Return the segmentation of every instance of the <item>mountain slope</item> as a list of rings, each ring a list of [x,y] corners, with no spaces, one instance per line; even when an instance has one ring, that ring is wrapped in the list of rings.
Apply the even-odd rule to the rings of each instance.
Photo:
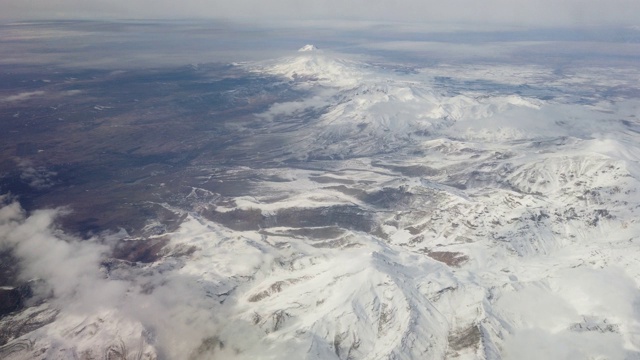
[[[167,242],[157,260],[147,264],[105,258],[109,241],[99,238],[83,243],[52,230],[52,213],[40,219],[41,232],[26,237],[31,244],[66,242],[92,255],[86,266],[92,285],[74,282],[52,320],[51,313],[38,330],[18,335],[0,349],[5,358],[50,358],[59,353],[109,352],[119,341],[137,358],[306,359],[511,359],[638,358],[640,354],[639,315],[635,305],[639,299],[640,266],[636,261],[640,230],[637,213],[640,208],[640,144],[637,116],[640,102],[633,97],[586,105],[566,100],[573,97],[529,96],[501,91],[455,90],[442,85],[426,71],[403,72],[392,65],[367,64],[306,48],[294,57],[247,65],[254,74],[268,74],[309,95],[302,99],[275,104],[254,118],[262,125],[250,140],[233,145],[242,150],[261,154],[254,167],[232,164],[224,168],[202,168],[202,188],[193,187],[185,207],[157,203],[184,220],[177,230],[153,238]],[[12,235],[33,218],[21,212],[15,204],[5,206],[3,244],[16,244]],[[206,188],[211,178],[221,183],[251,183],[236,196],[223,196]],[[80,307],[96,287],[109,286],[112,302],[89,308]],[[4,328],[26,323],[31,315],[26,311],[0,323]],[[440,69],[445,77],[465,73],[463,68]],[[505,87],[516,79],[492,79]],[[535,81],[537,73],[526,72],[527,81]]]

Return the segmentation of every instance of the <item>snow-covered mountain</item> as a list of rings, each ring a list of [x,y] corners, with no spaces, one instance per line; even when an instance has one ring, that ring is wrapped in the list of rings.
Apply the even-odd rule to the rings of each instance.
[[[241,196],[226,197],[195,187],[189,199],[192,209],[160,204],[185,218],[178,230],[161,236],[166,243],[160,259],[150,264],[132,264],[103,258],[105,242],[78,243],[51,229],[52,214],[24,215],[15,204],[3,207],[0,237],[24,250],[22,257],[33,256],[32,248],[48,244],[66,253],[70,262],[91,259],[77,266],[92,270],[65,291],[59,288],[68,273],[49,273],[45,264],[28,272],[50,284],[60,303],[40,305],[2,320],[3,327],[24,327],[37,316],[46,318],[38,329],[19,333],[0,350],[2,358],[105,358],[336,359],[561,359],[591,358],[630,359],[640,358],[640,318],[638,313],[640,266],[638,262],[640,191],[639,102],[636,98],[597,99],[584,105],[567,100],[571,97],[536,97],[502,91],[454,90],[437,82],[436,77],[466,76],[463,67],[400,71],[393,65],[367,64],[305,47],[293,57],[246,65],[253,72],[275,76],[310,95],[302,99],[276,104],[254,117],[268,124],[269,132],[255,136],[276,141],[265,166],[257,168],[236,167],[226,170],[225,182],[250,177],[259,180]],[[495,77],[493,82],[508,84],[518,79]],[[538,75],[522,69],[529,82]]]
[[[299,49],[298,51],[301,52],[317,51],[318,49],[315,45],[311,44],[307,44]]]

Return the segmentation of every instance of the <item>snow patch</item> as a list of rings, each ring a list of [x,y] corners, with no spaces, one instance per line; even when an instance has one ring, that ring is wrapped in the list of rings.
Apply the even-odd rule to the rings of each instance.
[[[297,51],[301,52],[306,52],[317,51],[318,49],[315,45],[311,44],[308,44],[302,47]]]

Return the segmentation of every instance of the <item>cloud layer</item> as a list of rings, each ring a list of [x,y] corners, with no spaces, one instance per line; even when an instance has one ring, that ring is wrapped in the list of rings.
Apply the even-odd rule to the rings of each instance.
[[[609,1],[591,0],[582,1],[576,0],[557,1],[549,0],[519,0],[515,1],[501,0],[474,1],[470,0],[454,0],[446,2],[430,0],[426,1],[408,0],[400,2],[387,0],[364,1],[360,0],[345,1],[329,0],[321,2],[311,1],[277,0],[268,2],[251,0],[223,1],[186,0],[180,3],[164,0],[157,1],[145,0],[126,1],[122,0],[89,2],[77,0],[31,1],[0,0],[0,5],[3,9],[1,17],[8,19],[56,18],[209,18],[273,20],[304,20],[355,19],[360,20],[487,24],[549,26],[620,25],[637,25],[637,15],[640,11],[640,2],[629,0],[613,0]]]

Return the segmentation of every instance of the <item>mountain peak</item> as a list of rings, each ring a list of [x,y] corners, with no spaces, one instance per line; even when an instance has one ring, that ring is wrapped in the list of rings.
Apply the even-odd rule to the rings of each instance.
[[[307,44],[298,50],[300,52],[304,52],[317,51],[318,49],[315,45],[311,44]]]

